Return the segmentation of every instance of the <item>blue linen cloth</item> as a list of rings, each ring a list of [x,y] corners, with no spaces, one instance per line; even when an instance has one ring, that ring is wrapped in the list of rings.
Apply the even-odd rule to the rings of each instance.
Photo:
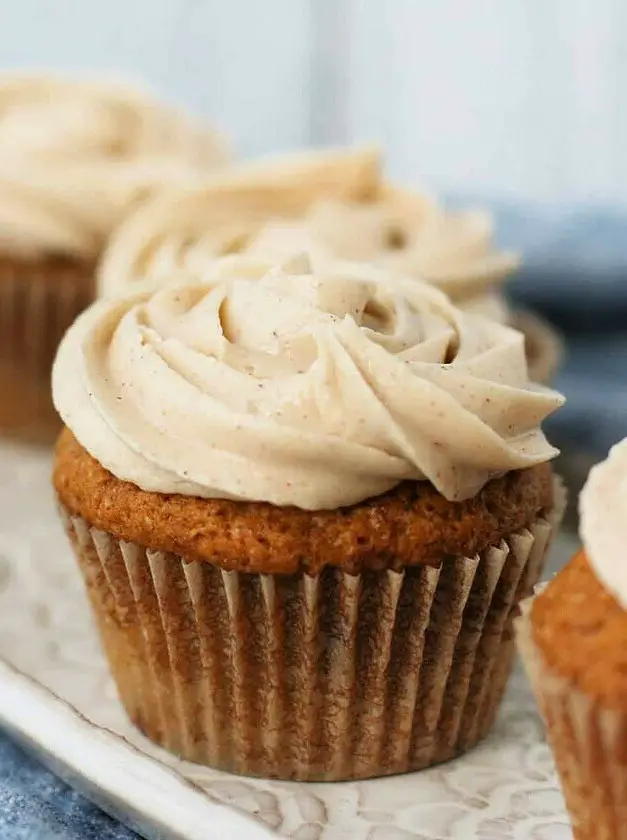
[[[590,461],[601,460],[613,444],[627,435],[627,209],[574,209],[568,212],[558,208],[497,206],[498,238],[503,245],[519,249],[524,255],[523,267],[508,288],[513,301],[542,313],[560,329],[566,342],[566,356],[553,384],[567,396],[567,404],[545,424],[547,432],[567,457],[583,455]]]
[[[566,453],[584,453],[589,460],[600,460],[614,442],[627,434],[627,234],[627,211],[531,207],[495,206],[500,243],[523,251],[526,265],[510,287],[513,300],[545,314],[561,327],[567,342],[568,354],[555,385],[568,396],[568,404],[549,424],[548,433]],[[0,735],[0,840],[127,840],[138,836],[111,819],[38,764],[4,736]]]

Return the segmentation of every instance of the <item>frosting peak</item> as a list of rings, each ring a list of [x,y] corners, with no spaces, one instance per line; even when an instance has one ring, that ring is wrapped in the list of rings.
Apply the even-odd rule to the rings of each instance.
[[[31,254],[60,253],[93,259],[108,236],[137,201],[146,199],[158,187],[182,184],[200,171],[209,171],[224,160],[224,152],[217,136],[194,128],[181,114],[132,89],[120,85],[33,76],[5,76],[0,79],[0,247],[11,252]]]
[[[308,255],[299,255],[280,265],[236,255],[213,262],[201,280],[96,303],[74,323],[61,344],[53,370],[53,396],[58,412],[82,445],[113,474],[148,491],[275,503],[315,510],[349,505],[387,491],[404,479],[429,480],[450,500],[472,497],[493,476],[548,460],[557,453],[546,441],[538,424],[562,402],[560,395],[528,383],[522,336],[514,330],[458,311],[436,288],[361,265],[342,264],[333,271],[313,273]]]
[[[579,500],[581,536],[588,560],[600,581],[622,606],[627,610],[627,438],[611,448],[607,459],[592,468]]]

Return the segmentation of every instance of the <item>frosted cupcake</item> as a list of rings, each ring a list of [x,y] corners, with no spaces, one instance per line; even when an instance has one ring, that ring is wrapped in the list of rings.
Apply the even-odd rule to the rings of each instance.
[[[4,396],[0,408],[0,431],[12,431],[28,437],[46,437],[53,422],[58,431],[49,396],[50,369],[58,341],[79,312],[94,298],[94,266],[112,230],[143,200],[149,199],[162,189],[186,182],[218,165],[225,157],[216,135],[198,130],[183,116],[130,88],[97,82],[78,82],[46,77],[0,75],[0,390]]]
[[[613,448],[607,460],[593,469],[580,498],[582,550],[536,597],[526,602],[524,614],[517,626],[519,645],[544,717],[570,815],[576,840],[622,840],[627,837],[627,658],[625,643],[627,636],[627,577],[624,557],[627,550],[627,439]]]
[[[118,690],[130,718],[148,737],[185,758],[239,773],[305,780],[363,778],[418,769],[461,754],[485,735],[493,722],[513,657],[512,622],[518,602],[536,582],[563,504],[548,462],[555,454],[539,425],[562,401],[558,394],[528,383],[522,336],[510,328],[458,311],[441,292],[430,286],[356,264],[314,273],[306,256],[279,265],[236,255],[207,265],[202,280],[95,303],[70,329],[60,347],[53,373],[54,399],[65,425],[55,456],[54,487],[82,572]]]
[[[125,288],[144,275],[168,277],[183,267],[201,271],[203,263],[225,253],[241,252],[280,260],[299,250],[306,250],[321,271],[340,260],[365,262],[428,282],[444,290],[459,307],[507,323],[521,315],[510,312],[502,292],[503,280],[518,267],[518,256],[494,248],[491,216],[482,210],[447,211],[429,197],[393,187],[384,181],[379,155],[371,148],[279,158],[233,169],[223,181],[182,196],[170,197],[140,213],[118,232],[103,260],[100,273],[103,294],[110,294]],[[531,376],[547,382],[557,365],[559,344],[552,331],[526,315],[519,323],[527,335]],[[316,172],[324,173],[318,182]]]

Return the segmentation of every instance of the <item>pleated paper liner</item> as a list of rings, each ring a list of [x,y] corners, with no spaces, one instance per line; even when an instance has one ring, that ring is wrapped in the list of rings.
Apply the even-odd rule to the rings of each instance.
[[[354,576],[328,566],[319,574],[265,575],[225,571],[207,562],[186,562],[183,558],[119,540],[62,511],[83,575],[118,691],[129,717],[149,738],[186,759],[236,773],[284,779],[327,781],[366,778],[420,769],[456,756],[476,744],[490,729],[510,671],[514,652],[512,623],[520,598],[530,593],[541,571],[548,546],[561,518],[565,493],[557,484],[554,509],[524,530],[477,556],[447,559],[440,569],[420,565],[403,571],[370,571]]]
[[[564,354],[564,347],[562,339],[556,330],[546,321],[536,314],[523,309],[515,309],[512,313],[511,318],[512,326],[521,331],[525,337],[525,346],[529,372],[529,376],[532,381],[547,385],[551,383],[559,368]]]
[[[533,597],[522,603],[522,615],[516,620],[516,633],[518,646],[546,725],[548,739],[552,748],[566,803],[572,821],[575,840],[627,840],[627,710],[623,712],[604,708],[578,689],[569,681],[552,672],[546,664],[540,651],[534,643],[530,619]]]
[[[59,432],[60,422],[53,408],[50,390],[50,375],[56,349],[64,333],[78,315],[91,301],[93,293],[93,266],[62,260],[42,260],[38,262],[16,261],[0,257],[0,432],[30,442],[50,443]]]

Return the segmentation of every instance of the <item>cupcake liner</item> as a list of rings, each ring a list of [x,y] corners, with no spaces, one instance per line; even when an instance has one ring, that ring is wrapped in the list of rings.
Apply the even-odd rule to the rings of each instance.
[[[186,562],[184,558],[119,540],[61,509],[79,562],[119,692],[131,720],[152,740],[187,759],[237,773],[287,779],[327,781],[370,777],[415,770],[447,759],[473,746],[490,728],[510,671],[513,653],[512,623],[519,599],[528,594],[539,575],[550,539],[562,515],[564,492],[557,485],[554,509],[527,528],[472,558],[448,558],[441,568],[419,566],[400,571],[366,571],[355,576],[329,566],[318,574],[263,575],[224,570],[208,562]]]
[[[5,258],[0,264],[0,392],[3,398],[0,402],[0,433],[7,433],[29,440],[50,442],[60,429],[60,422],[53,408],[50,392],[50,375],[56,349],[64,333],[78,315],[91,302],[93,282],[92,271],[86,266],[58,266],[44,262],[12,262]]]
[[[534,313],[521,309],[517,309],[512,312],[511,320],[512,326],[524,333],[529,373],[529,377],[532,381],[547,385],[551,383],[561,363],[564,352],[563,342],[557,331],[546,321]]]
[[[548,740],[552,748],[566,803],[572,822],[575,840],[627,840],[627,712],[604,708],[567,680],[551,671],[533,640],[531,617],[532,597],[521,603],[522,615],[515,621],[517,644],[545,722]]]

